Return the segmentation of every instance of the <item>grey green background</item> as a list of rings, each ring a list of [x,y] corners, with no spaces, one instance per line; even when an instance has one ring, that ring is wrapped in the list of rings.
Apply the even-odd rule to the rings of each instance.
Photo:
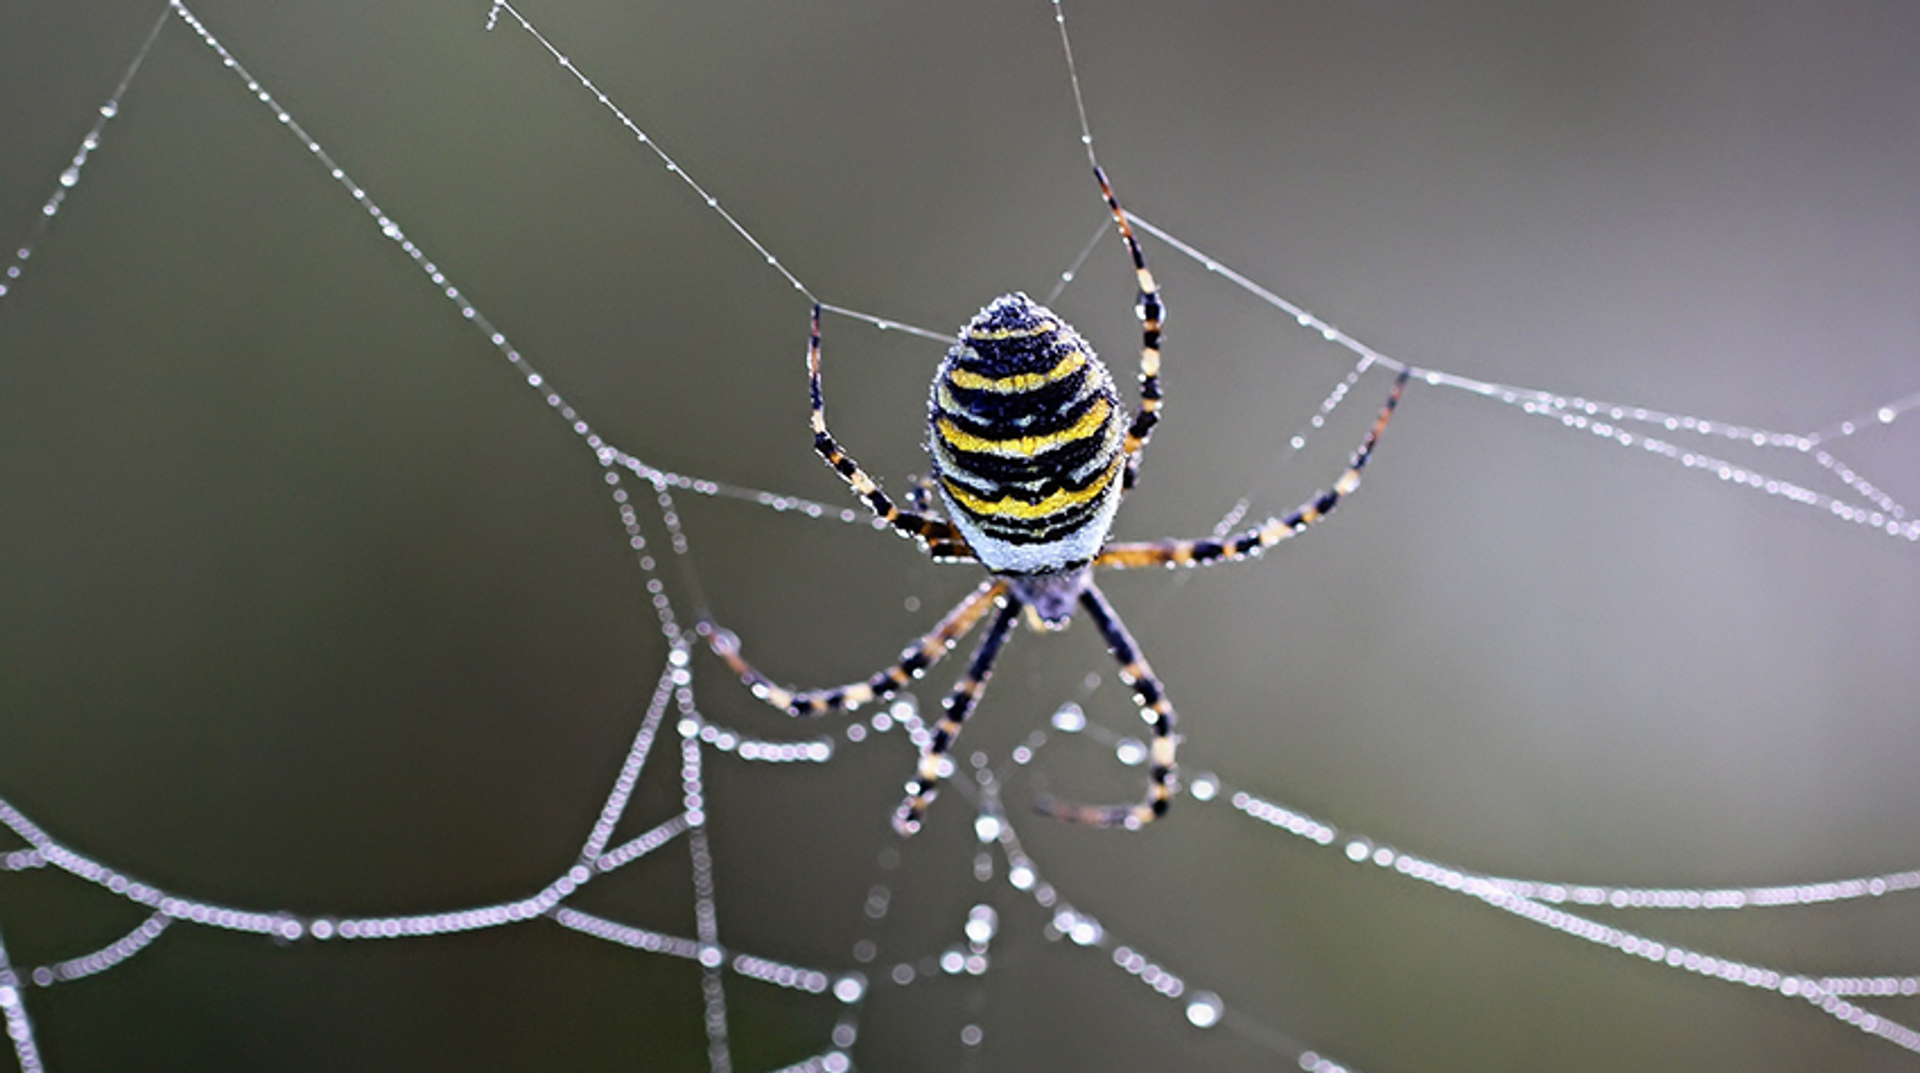
[[[159,885],[229,904],[354,915],[457,907],[524,894],[568,864],[618,766],[665,650],[589,453],[178,23],[170,25],[0,320],[0,792],[74,846]],[[1907,4],[1206,3],[1069,7],[1098,146],[1129,205],[1393,355],[1464,374],[1791,430],[1820,426],[1920,388],[1920,13]],[[1187,762],[1347,827],[1465,868],[1575,880],[1705,887],[1848,876],[1920,865],[1920,550],[1456,393],[1414,387],[1356,498],[1327,525],[1263,563],[1108,584],[1183,711]],[[659,466],[838,502],[842,490],[807,448],[801,300],[515,30],[483,33],[484,3],[206,4],[195,10],[606,435]],[[1045,2],[958,5],[529,3],[528,13],[825,299],[946,331],[1005,289],[1044,292],[1100,220]],[[1184,801],[1166,824],[1134,837],[1024,822],[1029,850],[1078,905],[1234,1010],[1363,1070],[1910,1069],[1909,1057],[1801,1004],[1627,960]],[[536,924],[440,941],[295,947],[183,927],[109,975],[28,996],[51,1069],[704,1069],[696,970]],[[874,993],[855,1055],[866,1070],[1283,1069],[1288,1062],[1224,1029],[1205,1034],[1095,953],[1045,942],[1030,901],[972,879],[968,809],[950,793],[903,855],[880,964],[955,942],[968,905],[990,898],[1003,917],[989,976]],[[1300,458],[1283,447],[1347,366],[1341,354],[1153,243],[1170,306],[1166,416],[1119,536],[1197,535],[1244,493],[1280,511],[1330,479],[1386,386],[1376,373]],[[976,580],[888,536],[717,501],[681,501],[706,596],[773,675],[813,684],[865,675]],[[821,768],[709,767],[722,936],[748,952],[844,968],[909,755],[894,737]],[[0,23],[0,233],[23,234],[159,5],[5,0]],[[1799,972],[1920,970],[1920,907],[1906,899],[1711,917],[1605,916],[1670,941]],[[893,488],[920,469],[924,393],[939,347],[832,319],[826,367],[836,431]],[[965,744],[1000,757],[1107,660],[1087,629],[1014,640]],[[73,956],[133,927],[136,910],[63,874],[0,875],[0,932],[19,963]],[[729,980],[737,1068],[767,1070],[821,1049],[834,1005]],[[582,907],[680,934],[693,930],[683,846],[584,894]],[[1129,280],[1110,244],[1058,305],[1120,369],[1135,345]],[[1913,416],[1844,445],[1844,456],[1898,499],[1920,501]],[[1047,753],[1038,773],[1055,791],[1130,797],[1139,778],[1082,742]],[[793,733],[703,658],[695,680],[710,718],[764,735]],[[1088,704],[1095,720],[1132,732],[1135,717],[1109,677]],[[637,813],[666,816],[677,791],[659,755]],[[1801,458],[1763,468],[1825,488]],[[1876,1008],[1920,1023],[1911,999]]]

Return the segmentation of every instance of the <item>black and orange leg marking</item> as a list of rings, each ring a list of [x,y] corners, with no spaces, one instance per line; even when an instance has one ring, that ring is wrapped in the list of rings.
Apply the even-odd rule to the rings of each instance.
[[[870,702],[889,697],[940,661],[959,639],[965,636],[1008,589],[1007,581],[989,578],[951,610],[933,629],[903,651],[898,661],[864,681],[828,689],[799,691],[782,688],[743,659],[736,636],[708,621],[699,622],[696,631],[706,638],[710,648],[737,673],[755,696],[793,716],[806,717],[851,710]]]
[[[1127,460],[1123,481],[1123,491],[1135,485],[1141,455],[1159,418],[1162,396],[1159,376],[1161,335],[1165,312],[1157,283],[1147,267],[1142,249],[1102,169],[1095,166],[1095,176],[1134,265],[1139,293],[1137,312],[1142,322],[1143,336],[1139,376],[1140,406],[1128,431],[1123,450]]]
[[[941,716],[934,728],[932,737],[922,751],[916,776],[907,783],[907,795],[894,816],[894,828],[903,836],[911,835],[919,829],[926,809],[937,795],[942,766],[965,722],[983,692],[998,654],[1016,621],[1023,603],[1019,598],[1007,592],[997,614],[976,648],[966,674],[943,699]]]
[[[935,510],[937,487],[932,476],[912,476],[906,498],[911,511],[920,515],[929,522],[946,522]],[[939,561],[972,561],[975,557],[972,551],[957,534],[951,537],[927,537],[924,546],[929,556]]]
[[[821,352],[820,305],[813,305],[807,360],[810,381],[811,419],[815,450],[866,503],[873,513],[901,534],[921,540],[936,557],[944,559],[973,559],[974,555],[961,534],[946,520],[924,514],[900,510],[855,460],[843,450],[827,429],[821,377]]]
[[[1284,516],[1270,518],[1260,525],[1225,539],[1175,540],[1110,544],[1092,562],[1096,568],[1130,569],[1151,566],[1196,566],[1213,562],[1238,560],[1261,554],[1266,548],[1292,537],[1328,516],[1343,498],[1358,489],[1362,471],[1398,403],[1410,372],[1404,371],[1397,376],[1388,399],[1367,436],[1352,456],[1348,467],[1332,487]]]
[[[1044,797],[1035,800],[1036,810],[1059,819],[1097,826],[1136,829],[1166,814],[1176,787],[1176,713],[1166,697],[1164,688],[1110,604],[1097,587],[1089,581],[1079,599],[1120,666],[1120,677],[1132,688],[1152,733],[1149,755],[1149,784],[1146,796],[1137,805],[1086,806]]]

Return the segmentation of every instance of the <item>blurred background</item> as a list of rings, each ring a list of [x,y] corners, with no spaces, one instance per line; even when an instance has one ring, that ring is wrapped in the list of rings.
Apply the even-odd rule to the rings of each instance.
[[[452,909],[527,895],[573,862],[652,691],[666,648],[592,454],[179,22],[169,22],[93,160],[0,311],[0,794],[72,846],[168,890],[251,908],[352,916]],[[1203,3],[1068,6],[1097,146],[1127,205],[1392,356],[1465,375],[1787,431],[1822,428],[1920,388],[1920,11],[1900,3]],[[1741,886],[1864,875],[1920,866],[1920,548],[1463,394],[1413,384],[1358,494],[1328,523],[1260,563],[1104,581],[1183,713],[1184,764],[1411,852],[1489,873],[1615,884]],[[484,32],[484,2],[194,5],[197,14],[605,436],[657,466],[836,503],[852,501],[809,449],[803,364],[806,303],[514,27]],[[1911,1056],[1798,1002],[1621,957],[1186,800],[1146,833],[1091,832],[1022,817],[1031,792],[1131,800],[1143,777],[1088,739],[1056,740],[1025,769],[1005,759],[1065,699],[1124,734],[1139,726],[1092,629],[1015,637],[963,743],[1004,769],[1017,824],[1046,877],[1117,936],[1262,1026],[1362,1070],[1911,1069]],[[1100,223],[1048,3],[625,4],[529,0],[525,12],[823,299],[948,332],[1002,291],[1046,292]],[[973,876],[972,810],[952,792],[904,847],[886,827],[912,752],[893,734],[818,766],[751,766],[709,753],[708,791],[721,938],[747,952],[838,972],[863,936],[880,944],[870,976],[958,942],[969,905],[995,904],[1002,923],[988,974],[873,989],[853,1054],[864,1070],[1280,1069],[1289,1061],[1229,1026],[1205,1032],[1098,952],[1047,940],[1030,898]],[[182,926],[109,974],[26,995],[49,1069],[706,1069],[697,967],[536,924],[424,941],[290,945]],[[1347,355],[1150,240],[1168,302],[1165,417],[1116,536],[1201,535],[1243,495],[1264,516],[1333,479],[1388,387],[1376,371],[1299,454],[1286,446],[1351,364]],[[868,529],[682,496],[692,564],[709,605],[776,679],[820,686],[870,674],[979,579]],[[0,237],[23,236],[160,9],[157,3],[6,1],[0,27]],[[1920,905],[1911,897],[1709,916],[1593,913],[1667,941],[1790,972],[1878,974],[1920,970]],[[891,488],[924,469],[924,393],[942,346],[835,317],[827,322],[827,391],[838,437]],[[77,956],[135,927],[140,909],[54,870],[0,875],[0,933],[20,966]],[[735,1068],[768,1070],[824,1050],[836,1003],[727,978]],[[691,936],[690,864],[680,842],[581,893],[581,909]],[[1130,383],[1137,332],[1125,259],[1110,238],[1056,304]],[[1834,448],[1898,501],[1920,501],[1920,445],[1912,415]],[[705,655],[694,681],[706,717],[766,737],[814,734],[757,704]],[[673,814],[676,756],[652,759],[623,834]],[[1824,491],[1844,491],[1808,459],[1710,449]],[[861,907],[877,881],[894,890],[888,919],[870,929]],[[688,574],[668,568],[669,596],[694,614]],[[1911,1026],[1920,1012],[1908,998],[1869,1005]]]

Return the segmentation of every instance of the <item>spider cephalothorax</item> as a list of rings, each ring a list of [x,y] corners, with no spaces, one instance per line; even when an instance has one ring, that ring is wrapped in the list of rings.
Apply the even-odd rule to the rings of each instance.
[[[899,509],[827,430],[820,372],[820,308],[815,305],[807,354],[815,449],[884,521],[944,561],[979,561],[990,576],[890,666],[865,681],[825,690],[795,691],[779,686],[746,663],[732,634],[704,621],[700,631],[758,697],[799,717],[851,709],[897,691],[922,674],[992,610],[991,619],[962,679],[949,691],[894,822],[903,835],[917,830],[942,776],[948,752],[986,685],[992,666],[1023,609],[1033,629],[1060,629],[1079,606],[1099,630],[1152,731],[1148,793],[1135,805],[1089,806],[1047,800],[1036,807],[1059,818],[1101,826],[1138,827],[1164,814],[1176,789],[1176,716],[1163,687],[1092,576],[1095,569],[1193,565],[1251,557],[1321,520],[1354,488],[1408,375],[1403,371],[1370,431],[1335,484],[1292,512],[1227,538],[1108,544],[1107,537],[1120,500],[1135,483],[1138,462],[1159,416],[1162,299],[1125,214],[1098,168],[1096,178],[1135,268],[1142,328],[1138,409],[1128,416],[1108,371],[1081,337],[1054,313],[1018,292],[994,300],[964,327],[933,380],[929,413],[933,482],[950,517]]]

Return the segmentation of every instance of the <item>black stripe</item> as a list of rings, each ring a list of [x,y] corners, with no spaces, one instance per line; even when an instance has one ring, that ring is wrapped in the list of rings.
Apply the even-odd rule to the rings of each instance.
[[[1056,316],[1050,317],[1042,308],[1023,295],[1004,297],[974,318],[962,332],[950,357],[955,363],[982,376],[998,379],[1025,373],[1040,373],[1051,369],[1074,350],[1086,351],[1082,339]],[[1004,330],[1022,333],[1014,336],[995,338],[991,336]],[[1050,322],[1051,330],[1037,331]]]
[[[947,415],[965,430],[991,439],[1019,435],[1042,435],[1068,427],[1080,419],[1096,397],[1106,397],[1111,405],[1117,403],[1117,394],[1103,383],[1090,392],[1086,391],[1087,377],[1095,373],[1090,363],[1066,377],[1026,391],[1006,392],[966,389],[953,384],[944,368],[940,378],[956,409],[950,410],[940,407],[936,399],[931,416]]]
[[[1029,545],[1050,543],[1066,538],[1084,527],[1096,513],[1104,500],[1098,498],[1079,507],[1034,519],[1011,519],[981,516],[961,508],[987,534],[1008,543]]]
[[[1020,458],[958,449],[943,439],[938,444],[941,467],[976,479],[974,483],[995,488],[991,499],[1009,495],[1029,503],[1037,502],[1059,489],[1084,490],[1104,478],[1111,456],[1106,428],[1100,428],[1088,436],[1026,458]],[[1073,479],[1072,473],[1097,460],[1103,463],[1078,480]]]

